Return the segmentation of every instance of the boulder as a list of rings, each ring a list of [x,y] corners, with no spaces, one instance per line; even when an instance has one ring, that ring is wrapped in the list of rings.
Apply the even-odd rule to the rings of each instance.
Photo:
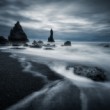
[[[39,40],[38,42],[39,44],[43,44],[43,41]]]
[[[37,43],[38,42],[34,40],[32,43],[32,45],[36,45]]]
[[[74,68],[73,71],[74,74],[85,77],[89,78],[95,81],[106,81],[106,76],[104,70],[101,69],[97,67],[93,67],[80,65],[77,65],[73,66],[74,67],[70,66],[68,66],[67,69],[68,69],[72,68],[70,67]]]
[[[16,43],[20,42],[25,43],[29,41],[26,34],[23,30],[21,24],[20,26],[19,20],[12,29],[11,28],[10,34],[8,38],[10,42],[18,42]]]
[[[37,43],[42,46],[44,45],[44,42],[40,40],[37,42]]]
[[[66,41],[64,44],[64,46],[71,46],[71,42],[70,41]]]
[[[34,40],[32,43],[33,44],[29,47],[36,48],[41,48],[42,47],[38,42]]]

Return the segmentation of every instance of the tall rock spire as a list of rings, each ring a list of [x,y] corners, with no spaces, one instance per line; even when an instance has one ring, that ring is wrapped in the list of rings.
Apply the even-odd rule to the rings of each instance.
[[[51,28],[50,33],[50,37],[48,38],[48,42],[55,42],[53,36],[53,30]]]
[[[9,37],[8,36],[9,41],[14,42],[28,42],[27,36],[24,31],[23,32],[22,26],[21,26],[19,21],[17,21],[17,22],[13,28],[11,29]]]

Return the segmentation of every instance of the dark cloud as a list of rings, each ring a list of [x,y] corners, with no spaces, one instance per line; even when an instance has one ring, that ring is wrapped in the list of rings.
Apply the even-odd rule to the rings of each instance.
[[[66,39],[78,39],[82,40],[86,39],[93,40],[106,40],[110,39],[109,34],[110,36],[110,17],[109,19],[110,13],[110,0],[1,0],[0,3],[0,34],[7,33],[3,35],[7,35],[10,27],[12,27],[17,20],[21,21],[23,25],[24,29],[28,34],[29,36],[33,37],[46,38],[45,35],[48,36],[47,34],[49,34],[47,30],[52,27],[54,28],[56,36],[58,36],[55,38],[61,39],[59,38]]]

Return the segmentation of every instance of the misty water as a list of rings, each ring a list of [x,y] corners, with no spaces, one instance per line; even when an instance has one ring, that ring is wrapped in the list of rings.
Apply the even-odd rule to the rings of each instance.
[[[9,52],[10,52],[13,54],[9,57],[17,58],[23,67],[25,69],[22,71],[28,71],[35,76],[38,75],[37,71],[33,71],[31,70],[32,66],[31,61],[33,62],[37,62],[45,64],[49,66],[49,68],[61,75],[65,77],[65,80],[67,80],[72,84],[76,86],[80,90],[80,94],[81,106],[82,110],[98,110],[99,108],[103,110],[105,109],[106,110],[110,108],[109,101],[110,103],[110,93],[109,95],[110,87],[110,48],[107,48],[102,45],[105,43],[77,43],[73,42],[72,45],[72,46],[65,47],[67,46],[62,46],[60,45],[64,43],[62,42],[58,42],[57,41],[56,46],[53,50],[45,50],[44,47],[40,49],[36,48],[33,48],[25,47],[25,49],[13,49],[9,46],[10,47],[1,47],[2,51]],[[69,65],[74,65],[76,64],[97,67],[98,67],[104,70],[107,77],[107,80],[104,82],[96,82],[88,78],[76,75],[73,71],[73,68],[72,68],[68,70],[65,68]],[[43,92],[45,92],[48,87],[43,90],[39,92],[34,93],[10,109],[14,110],[15,109],[17,110],[18,106],[24,106],[36,97]],[[53,89],[56,90],[60,89],[60,85]],[[66,87],[66,85],[62,85],[64,86],[65,89]],[[49,102],[49,98],[47,98],[48,100]],[[100,108],[99,106],[100,103]]]

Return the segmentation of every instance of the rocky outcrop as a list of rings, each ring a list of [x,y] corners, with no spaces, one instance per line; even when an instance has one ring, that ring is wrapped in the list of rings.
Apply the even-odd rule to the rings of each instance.
[[[43,44],[43,41],[39,40],[38,42],[39,44]]]
[[[19,20],[12,29],[11,28],[10,34],[8,38],[10,42],[28,42],[29,41],[27,37],[27,36],[23,30],[21,24],[20,26]]]
[[[73,73],[77,75],[89,78],[95,81],[105,81],[106,80],[106,76],[104,70],[101,69],[97,67],[92,67],[80,65],[77,65],[73,66],[68,66],[67,69],[73,68]]]
[[[55,42],[53,36],[53,30],[51,28],[50,33],[50,37],[48,38],[48,42]]]
[[[42,46],[44,45],[44,42],[40,40],[37,42],[37,43]]]
[[[71,46],[71,42],[70,41],[66,41],[64,44],[64,46]]]
[[[8,43],[8,41],[5,37],[1,36],[0,37],[0,45],[4,45]]]
[[[29,47],[34,48],[42,48],[42,45],[41,45],[36,41],[35,40],[31,43],[33,44]]]

